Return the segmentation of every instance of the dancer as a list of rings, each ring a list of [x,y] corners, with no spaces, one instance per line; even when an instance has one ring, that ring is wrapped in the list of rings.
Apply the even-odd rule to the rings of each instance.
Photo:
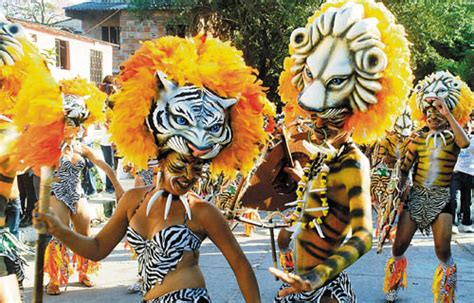
[[[312,121],[315,144],[304,143],[312,155],[311,162],[304,169],[297,191],[296,209],[292,219],[295,223],[294,248],[296,274],[270,269],[272,273],[285,282],[274,302],[318,302],[330,299],[339,302],[356,302],[347,274],[343,271],[372,247],[372,230],[370,192],[370,169],[368,160],[355,144],[368,143],[382,137],[387,129],[391,128],[394,118],[401,113],[411,85],[411,71],[409,65],[409,50],[403,27],[396,24],[394,16],[380,3],[369,1],[358,3],[347,1],[332,1],[323,5],[309,20],[307,27],[295,29],[290,38],[290,57],[285,59],[284,65],[285,69],[280,78],[280,93],[282,100],[288,102],[285,107],[286,117],[291,124],[299,115]],[[348,231],[352,230],[352,237],[344,242]]]
[[[454,302],[457,270],[451,254],[452,206],[450,200],[450,182],[460,149],[469,146],[469,140],[461,125],[467,122],[473,106],[474,96],[465,83],[448,72],[436,72],[426,77],[415,87],[415,91],[410,98],[410,105],[415,119],[427,125],[421,129],[417,131],[407,148],[407,154],[401,167],[402,177],[401,182],[403,209],[398,222],[396,238],[392,248],[392,257],[387,261],[384,288],[387,300],[396,301],[398,289],[406,287],[406,271],[407,261],[404,255],[417,229],[428,235],[431,227],[434,236],[435,250],[439,263],[434,276],[433,285],[434,302]],[[413,185],[411,189],[407,180],[411,169],[413,169]]]
[[[90,236],[90,215],[87,201],[80,182],[80,175],[85,165],[86,158],[103,170],[112,182],[117,192],[117,200],[121,197],[123,191],[112,169],[102,160],[96,157],[93,151],[84,144],[78,141],[83,125],[96,122],[102,115],[105,99],[105,94],[101,93],[95,86],[80,78],[65,80],[60,83],[64,101],[65,123],[62,151],[55,174],[56,179],[52,184],[52,196],[50,202],[51,207],[62,223],[67,227],[71,221],[75,231],[85,236]],[[58,239],[52,239],[46,248],[44,272],[49,275],[50,279],[46,292],[50,295],[60,295],[59,285],[68,285],[69,276],[72,274],[69,253]],[[94,285],[89,275],[98,271],[99,267],[96,263],[75,254],[72,259],[79,275],[79,283],[89,287]]]
[[[174,302],[178,300],[210,302],[198,261],[201,242],[208,237],[217,245],[231,265],[246,302],[260,302],[259,289],[252,269],[218,209],[211,204],[202,200],[190,191],[201,171],[204,164],[209,163],[211,172],[216,175],[222,172],[233,177],[238,170],[245,175],[251,170],[254,158],[259,154],[258,146],[269,138],[263,129],[264,115],[272,115],[273,111],[252,68],[246,66],[240,52],[231,45],[205,35],[199,35],[193,38],[164,37],[153,41],[144,42],[139,50],[126,62],[120,76],[122,89],[115,97],[114,118],[111,124],[112,140],[117,144],[118,152],[138,169],[146,168],[148,160],[158,157],[161,175],[155,186],[138,187],[127,192],[118,204],[118,208],[104,228],[94,238],[82,236],[68,229],[52,214],[39,215],[38,219],[47,223],[49,231],[75,252],[89,259],[99,260],[107,256],[125,235],[138,256],[139,273],[143,281],[142,290],[145,302]]]
[[[392,227],[399,211],[400,205],[400,192],[398,187],[400,179],[400,166],[406,152],[406,148],[410,140],[408,140],[413,128],[409,107],[406,107],[402,115],[395,120],[393,131],[389,131],[381,141],[376,143],[373,152],[371,159],[371,197],[373,206],[377,214],[377,226],[376,230],[377,242],[377,253],[381,253],[383,249],[383,244],[387,238],[393,242],[396,232],[396,227]]]
[[[49,70],[43,57],[35,46],[29,42],[23,29],[19,24],[11,23],[0,13],[0,276],[14,274],[20,287],[24,278],[24,266],[27,262],[19,253],[28,251],[5,227],[5,210],[14,190],[17,172],[22,171],[31,166],[36,170],[43,165],[49,165],[54,162],[59,154],[59,136],[53,136],[46,141],[36,135],[49,131],[51,135],[62,132],[61,123],[51,122],[49,118],[55,119],[62,116],[60,91]],[[15,288],[5,287],[14,292]],[[5,294],[0,291],[0,297]],[[42,103],[47,99],[47,104]]]

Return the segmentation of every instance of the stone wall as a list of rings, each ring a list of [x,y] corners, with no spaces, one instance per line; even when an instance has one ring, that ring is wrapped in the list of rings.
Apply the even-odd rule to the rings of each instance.
[[[141,20],[137,15],[127,12],[122,12],[120,16],[120,27],[121,31],[120,38],[121,45],[119,50],[114,53],[114,67],[119,68],[120,64],[126,60],[131,55],[140,47],[140,41],[144,41],[157,38],[166,35],[166,25],[171,15],[169,12],[158,12],[144,20]]]
[[[170,12],[163,11],[157,12],[145,19],[140,18],[138,15],[125,11],[121,11],[108,19],[107,18],[114,12],[93,12],[81,15],[83,32],[86,36],[98,39],[102,39],[102,26],[120,26],[120,46],[114,48],[113,55],[113,70],[114,74],[118,73],[120,69],[120,64],[127,60],[129,56],[133,54],[140,46],[140,41],[144,41],[157,38],[167,34],[166,29],[167,25],[172,17]],[[107,19],[104,23],[97,25],[105,19]]]

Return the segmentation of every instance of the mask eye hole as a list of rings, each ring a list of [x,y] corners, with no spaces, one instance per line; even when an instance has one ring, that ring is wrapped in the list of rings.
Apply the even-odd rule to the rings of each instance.
[[[178,125],[182,125],[183,126],[188,125],[188,123],[186,119],[180,116],[176,116],[178,117],[175,117],[175,120]]]
[[[440,87],[437,91],[437,94],[442,94],[448,91],[447,90],[447,89],[443,87],[441,89]]]
[[[15,24],[8,24],[3,27],[4,31],[11,35],[11,36],[15,36],[20,34],[22,32],[22,28]]]
[[[220,131],[221,127],[221,125],[219,124],[215,124],[210,128],[211,132],[216,133]]]
[[[337,88],[341,86],[347,79],[347,78],[338,77],[330,80],[327,84],[328,87],[331,88]]]
[[[313,79],[313,75],[309,68],[307,67],[305,67],[304,71],[307,78],[311,79],[311,80]]]

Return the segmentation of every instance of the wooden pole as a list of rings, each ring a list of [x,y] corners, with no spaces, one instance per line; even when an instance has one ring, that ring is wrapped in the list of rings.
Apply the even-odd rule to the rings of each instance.
[[[35,271],[33,292],[32,303],[43,303],[43,288],[44,266],[44,260],[45,250],[49,241],[49,237],[47,233],[47,227],[43,224],[39,224],[35,226],[38,236],[36,246]],[[51,189],[51,185],[53,177],[53,170],[49,167],[43,167],[41,171],[40,196],[38,208],[39,213],[44,213],[48,211],[50,203]]]

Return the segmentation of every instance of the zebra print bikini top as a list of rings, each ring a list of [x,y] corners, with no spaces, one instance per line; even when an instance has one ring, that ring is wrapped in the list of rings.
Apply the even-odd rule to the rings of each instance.
[[[199,250],[202,240],[184,223],[182,224],[169,226],[156,233],[152,239],[145,239],[130,226],[127,228],[127,240],[136,253],[139,265],[139,274],[143,280],[143,284],[142,288],[143,294],[147,293],[156,283],[162,284],[164,278],[170,271],[174,271],[181,260],[183,256],[184,251],[192,251]]]
[[[51,190],[58,200],[65,202],[65,203],[73,205],[75,203],[83,196],[84,192],[80,183],[80,175],[85,166],[85,162],[83,158],[77,161],[77,163],[73,163],[69,157],[64,156],[60,158],[60,164],[55,173],[55,176],[59,178],[59,182],[53,182],[51,186]]]

